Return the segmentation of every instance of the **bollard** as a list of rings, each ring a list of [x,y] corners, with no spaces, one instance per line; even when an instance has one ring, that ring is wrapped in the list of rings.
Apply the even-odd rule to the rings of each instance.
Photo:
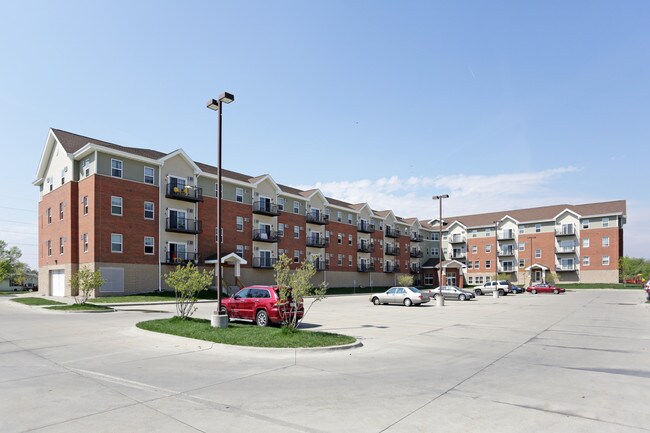
[[[493,296],[495,299],[499,298],[499,292],[498,290],[494,290],[493,292]]]
[[[219,314],[219,311],[213,311],[211,318],[211,326],[215,328],[227,328],[228,326],[228,316],[224,314]]]

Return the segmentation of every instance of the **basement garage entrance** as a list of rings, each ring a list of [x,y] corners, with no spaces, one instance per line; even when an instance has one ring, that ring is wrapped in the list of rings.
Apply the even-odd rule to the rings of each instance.
[[[51,296],[61,296],[61,297],[65,296],[65,270],[50,270],[50,284]]]

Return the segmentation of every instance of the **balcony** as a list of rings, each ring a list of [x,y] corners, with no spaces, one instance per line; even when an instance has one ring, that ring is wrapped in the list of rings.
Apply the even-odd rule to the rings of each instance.
[[[421,273],[421,266],[416,264],[411,264],[410,269],[410,273],[414,274],[418,274]]]
[[[370,253],[375,251],[375,247],[374,243],[366,242],[360,242],[362,243],[358,243],[358,246],[357,251],[359,252],[366,253]]]
[[[515,238],[515,234],[514,230],[503,230],[498,236],[498,240],[514,240]]]
[[[168,198],[191,202],[195,202],[194,203],[203,201],[202,188],[198,188],[186,185],[170,184],[166,184],[166,190],[165,197]]]
[[[462,259],[466,258],[467,254],[466,252],[452,252],[451,257],[453,259]]]
[[[328,224],[329,222],[329,217],[328,215],[312,213],[307,213],[306,216],[306,222],[311,224],[324,225]]]
[[[569,264],[561,265],[556,264],[555,269],[556,272],[575,272],[579,270],[579,266],[576,264]]]
[[[573,246],[556,246],[556,254],[575,254],[576,252],[576,247],[575,245]]]
[[[513,256],[515,255],[515,250],[513,249],[507,249],[503,250],[499,250],[497,254],[499,258],[500,257],[504,257]]]
[[[265,200],[253,202],[252,212],[255,214],[258,214],[270,216],[278,216],[279,214],[278,206],[276,204],[272,204],[268,201]]]
[[[395,247],[391,245],[386,245],[385,250],[385,254],[395,256],[400,254],[400,249],[399,247]]]
[[[252,235],[253,240],[256,241],[273,243],[278,242],[278,235],[276,231],[272,230],[258,229],[254,229]]]
[[[569,225],[564,225],[558,228],[556,228],[555,232],[556,236],[573,236],[577,235],[577,232],[575,228],[575,225],[571,224]]]
[[[464,235],[454,235],[450,237],[449,238],[449,242],[452,244],[465,243],[466,241],[466,236]]]
[[[252,262],[252,267],[254,268],[267,269],[272,269],[275,264],[277,263],[277,259],[273,258],[263,257],[258,257],[260,256],[256,257],[253,257]]]
[[[513,273],[517,272],[517,269],[513,266],[499,266],[498,270],[500,274],[501,273]]]
[[[375,271],[375,267],[374,264],[358,264],[357,269],[358,272],[373,272]]]
[[[417,249],[411,249],[410,252],[410,257],[413,258],[420,258],[423,256],[423,252],[421,250]]]
[[[173,232],[193,234],[200,234],[202,230],[201,229],[201,221],[193,219],[175,218],[171,218],[167,217],[166,220],[166,226],[165,230],[168,232]]]
[[[384,265],[384,273],[394,273],[399,271],[399,267],[388,263]]]
[[[167,251],[165,257],[165,264],[178,265],[185,265],[191,262],[196,264],[199,259],[199,254],[191,252],[171,252]]]
[[[385,230],[385,236],[388,237],[393,238],[397,238],[400,236],[400,232],[399,229],[388,227],[386,227]]]
[[[410,240],[412,242],[421,242],[425,239],[424,238],[422,235],[415,233],[411,233]]]
[[[374,233],[375,231],[375,225],[367,222],[365,221],[359,221],[357,224],[357,228],[359,232],[366,233]]]
[[[318,271],[324,271],[329,270],[329,262],[327,261],[322,260],[318,260],[311,263],[313,264],[315,270]]]
[[[328,246],[330,241],[326,238],[322,237],[307,237],[306,242],[306,247],[324,248]]]

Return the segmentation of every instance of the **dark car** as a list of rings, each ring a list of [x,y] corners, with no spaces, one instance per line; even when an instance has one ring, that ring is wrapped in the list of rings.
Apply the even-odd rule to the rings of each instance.
[[[556,287],[550,284],[535,284],[537,285],[530,286],[525,290],[533,294],[542,293],[552,293],[557,294],[566,292],[564,288]]]
[[[221,308],[222,314],[226,314],[230,320],[232,319],[253,321],[258,325],[264,327],[272,323],[277,324],[282,323],[283,317],[287,317],[293,309],[297,308],[297,316],[300,320],[304,314],[304,307],[301,301],[296,305],[294,301],[290,300],[285,302],[280,299],[279,289],[275,286],[259,286],[251,286],[243,288],[230,297],[223,299]]]
[[[518,286],[514,284],[512,284],[511,287],[511,291],[516,294],[519,294],[524,292],[525,290],[521,287]]]
[[[475,298],[475,293],[467,290],[464,290],[456,286],[451,286],[447,285],[442,287],[442,292],[444,299],[456,299],[461,301],[470,300]],[[435,299],[440,295],[441,287],[437,287],[437,288],[430,290],[429,294]]]

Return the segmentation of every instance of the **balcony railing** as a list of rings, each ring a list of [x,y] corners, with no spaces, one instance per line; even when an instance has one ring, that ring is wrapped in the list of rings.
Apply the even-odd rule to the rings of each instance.
[[[252,213],[259,214],[271,216],[278,216],[279,214],[278,206],[276,204],[272,204],[268,201],[259,201],[253,202]]]
[[[169,183],[166,186],[166,190],[165,197],[175,199],[192,202],[198,202],[203,201],[202,188],[193,187],[188,185],[181,185]]]
[[[576,247],[575,245],[573,246],[556,246],[556,253],[559,254],[574,254],[576,251]]]
[[[449,238],[449,242],[453,244],[458,243],[465,243],[466,241],[466,236],[462,235],[454,235]]]
[[[306,247],[324,248],[328,246],[330,241],[326,238],[322,237],[307,237],[306,242]]]
[[[467,255],[467,253],[463,252],[452,252],[451,258],[454,259],[462,259],[466,257]]]
[[[499,266],[499,268],[498,268],[500,273],[514,273],[518,270],[513,266]]]
[[[385,230],[385,236],[387,237],[396,238],[400,236],[400,232],[399,229],[394,228],[390,227],[386,227]]]
[[[508,249],[504,250],[499,250],[497,254],[500,257],[514,256],[515,254],[515,250],[513,249]]]
[[[386,245],[385,250],[385,254],[394,256],[400,254],[400,249],[399,247],[395,247],[390,245]]]
[[[393,273],[398,271],[399,269],[399,267],[392,264],[385,264],[384,267],[384,272],[387,273]]]
[[[199,259],[199,254],[192,252],[171,252],[167,251],[165,255],[165,264],[180,265],[185,265],[190,262],[197,263]]]
[[[325,225],[329,223],[329,216],[324,214],[318,213],[319,214],[313,213],[307,213],[306,216],[306,222],[308,223],[321,225]]]
[[[421,267],[420,265],[412,264],[410,267],[410,273],[415,274],[419,274],[421,271]]]
[[[411,242],[422,242],[424,239],[423,235],[422,235],[415,233],[411,233],[411,234],[410,238]]]
[[[273,243],[274,242],[278,242],[278,235],[276,231],[272,230],[254,229],[252,235],[254,241],[269,242]]]
[[[498,236],[498,240],[514,240],[515,238],[515,232],[512,230],[503,230]]]
[[[555,269],[556,272],[574,272],[579,270],[579,266],[576,264],[566,265],[556,264]]]
[[[365,221],[359,221],[357,224],[357,228],[359,232],[366,233],[371,233],[375,232],[375,225],[367,222]]]
[[[329,270],[329,263],[328,261],[320,260],[318,261],[316,261],[312,262],[315,270],[318,271],[324,271]]]
[[[252,267],[255,268],[268,269],[272,269],[275,264],[277,263],[277,259],[275,258],[259,257],[253,257],[252,262]]]
[[[176,232],[183,233],[200,234],[202,230],[201,229],[201,222],[200,220],[180,218],[172,218],[168,217],[166,220],[166,226],[165,230],[168,232]]]
[[[358,264],[357,267],[357,271],[360,272],[373,272],[375,271],[375,267],[374,264]]]
[[[366,242],[365,243],[362,242],[358,244],[357,252],[368,253],[374,252],[375,248],[375,247],[374,243]]]
[[[559,227],[556,228],[555,232],[556,236],[574,236],[578,233],[576,233],[575,225],[571,224],[573,225],[566,225]]]
[[[410,252],[410,257],[415,258],[420,258],[423,256],[423,252],[421,250],[417,249],[411,249]]]

